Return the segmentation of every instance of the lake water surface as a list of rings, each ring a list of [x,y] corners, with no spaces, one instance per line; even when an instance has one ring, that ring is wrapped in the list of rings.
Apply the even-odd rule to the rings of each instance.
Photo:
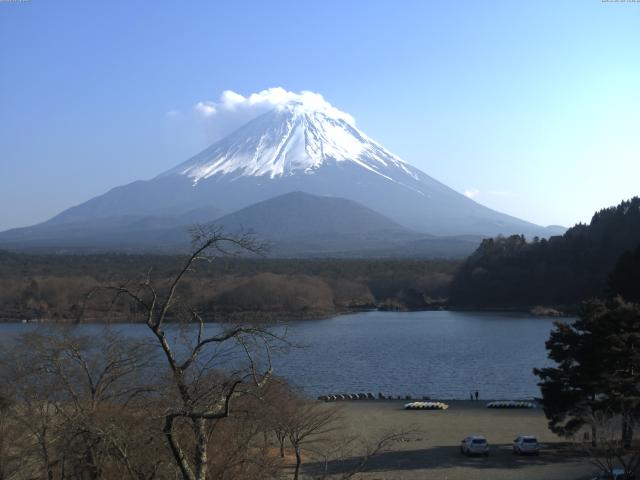
[[[311,396],[333,393],[383,392],[388,395],[428,395],[433,398],[466,399],[471,391],[478,391],[483,399],[507,399],[540,396],[532,368],[549,365],[544,344],[552,327],[553,320],[512,313],[429,311],[425,312],[370,312],[339,316],[324,320],[302,321],[289,324],[288,337],[293,343],[304,346],[275,356],[273,360],[275,373],[295,383]],[[16,333],[41,326],[29,324],[0,324],[0,334],[6,338]],[[146,335],[145,325],[119,325],[118,328],[133,336]],[[77,328],[88,334],[104,327],[98,325],[84,325]]]

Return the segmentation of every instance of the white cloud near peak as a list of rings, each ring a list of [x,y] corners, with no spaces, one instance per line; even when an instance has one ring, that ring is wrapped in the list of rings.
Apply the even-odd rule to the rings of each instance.
[[[480,195],[480,191],[476,188],[471,188],[464,191],[464,195],[471,199],[475,199],[476,198]]]
[[[205,101],[200,101],[194,106],[194,110],[199,114],[204,117],[209,117],[213,115],[217,112],[215,105],[211,102]]]
[[[217,101],[201,101],[195,104],[194,110],[199,118],[206,122],[206,128],[213,140],[219,139],[267,111],[277,108],[283,108],[288,105],[295,104],[310,111],[320,111],[332,117],[341,119],[355,126],[355,121],[352,116],[338,109],[325,100],[321,94],[309,91],[293,92],[280,87],[274,87],[250,94],[246,96],[231,90],[224,90]]]

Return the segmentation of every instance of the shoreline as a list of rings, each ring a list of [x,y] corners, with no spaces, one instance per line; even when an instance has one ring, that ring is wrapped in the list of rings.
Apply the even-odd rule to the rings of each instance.
[[[266,315],[281,318],[277,320],[254,319],[245,323],[255,323],[267,325],[271,324],[276,325],[291,322],[302,322],[329,319],[353,314],[373,312],[388,313],[405,313],[436,312],[441,311],[445,312],[480,313],[511,313],[525,315],[536,318],[570,318],[575,315],[566,309],[556,314],[549,314],[535,313],[530,309],[514,307],[496,308],[480,308],[445,306],[423,308],[405,309],[363,308],[359,308],[340,310],[330,313],[324,313],[296,315],[289,313],[270,313]],[[44,319],[0,318],[0,324],[32,324],[55,325],[108,325],[145,324],[144,320],[137,322],[132,319],[111,321],[101,321],[93,319],[85,321],[80,321],[69,319]],[[248,311],[231,313],[230,318],[235,314],[239,319],[243,316],[251,317],[260,314]],[[215,324],[232,323],[234,321],[226,320],[220,321],[205,318],[205,323]],[[167,323],[175,323],[170,321]]]
[[[385,405],[394,404],[403,406],[408,403],[415,402],[440,402],[449,404],[449,406],[454,405],[478,408],[482,406],[490,410],[486,405],[491,402],[503,402],[507,401],[530,402],[534,404],[533,409],[541,409],[540,401],[540,397],[523,397],[493,398],[487,399],[481,398],[474,400],[458,398],[450,398],[430,397],[427,401],[417,397],[410,399],[399,399],[395,398],[385,399],[380,399],[344,400],[326,401],[319,398],[311,399],[320,403],[324,403],[334,405],[376,404]],[[503,408],[503,410],[530,410],[533,408]]]

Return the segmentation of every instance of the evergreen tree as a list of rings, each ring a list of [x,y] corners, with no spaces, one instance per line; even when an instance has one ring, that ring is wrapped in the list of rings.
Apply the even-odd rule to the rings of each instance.
[[[640,243],[634,251],[627,251],[620,257],[609,278],[609,285],[608,289],[610,296],[614,296],[620,295],[627,301],[640,303]]]
[[[569,324],[557,322],[546,344],[550,359],[557,364],[552,367],[533,370],[540,379],[543,407],[552,431],[561,435],[570,436],[592,421],[593,417],[602,412],[608,412],[619,415],[622,420],[625,442],[630,442],[633,432],[634,420],[640,417],[640,305],[625,303],[619,298],[608,304],[596,300],[584,303],[577,321]],[[592,424],[592,441],[596,443],[597,433]]]
[[[484,240],[478,248],[464,263],[456,274],[451,285],[450,300],[453,305],[484,308],[499,307],[530,307],[542,305],[574,308],[584,299],[603,295],[607,289],[607,278],[618,261],[620,271],[614,278],[625,286],[614,285],[613,294],[622,294],[627,301],[640,297],[639,266],[640,252],[631,260],[631,256],[619,259],[624,252],[638,248],[640,241],[640,197],[635,197],[628,201],[624,201],[617,206],[599,211],[593,217],[589,225],[579,224],[571,228],[563,235],[530,242],[520,235]]]

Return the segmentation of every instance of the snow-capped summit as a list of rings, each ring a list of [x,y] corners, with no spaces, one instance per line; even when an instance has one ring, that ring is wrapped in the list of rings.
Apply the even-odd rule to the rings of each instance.
[[[417,180],[419,175],[415,169],[358,130],[353,121],[341,112],[317,102],[312,104],[296,99],[285,104],[276,106],[194,157],[166,172],[162,176],[177,174],[188,176],[196,184],[202,180],[218,174],[238,176],[266,176],[271,179],[284,176],[314,174],[321,166],[344,162],[349,162],[389,180],[413,188],[408,183],[406,177]]]
[[[357,128],[353,117],[328,103],[321,95],[311,92],[294,93],[276,87],[246,97],[227,90],[218,103],[199,103],[195,108],[206,118],[225,113],[245,119],[244,124],[195,156],[148,181],[138,181],[119,187],[63,212],[43,224],[0,235],[0,239],[12,238],[22,244],[37,233],[48,242],[66,246],[70,231],[84,232],[99,231],[101,237],[112,235],[116,246],[120,240],[113,225],[135,225],[141,239],[152,244],[159,233],[145,228],[149,225],[171,223],[183,227],[194,220],[207,221],[216,218],[227,221],[265,216],[263,226],[290,216],[290,224],[280,226],[280,231],[303,231],[298,226],[312,222],[337,225],[364,225],[353,218],[361,211],[368,219],[380,214],[395,225],[418,234],[451,235],[476,235],[519,234],[547,236],[552,232],[541,227],[487,208],[455,191],[399,158]],[[307,202],[305,209],[282,209],[277,216],[271,210],[288,202],[302,202],[305,196],[288,194],[294,192],[321,197],[337,197],[347,202]],[[259,208],[245,210],[242,215],[233,213],[261,203]],[[399,235],[396,228],[391,235],[387,227],[387,236]],[[277,202],[260,203],[277,197]],[[366,232],[378,239],[384,236]],[[363,207],[354,208],[353,201]]]

